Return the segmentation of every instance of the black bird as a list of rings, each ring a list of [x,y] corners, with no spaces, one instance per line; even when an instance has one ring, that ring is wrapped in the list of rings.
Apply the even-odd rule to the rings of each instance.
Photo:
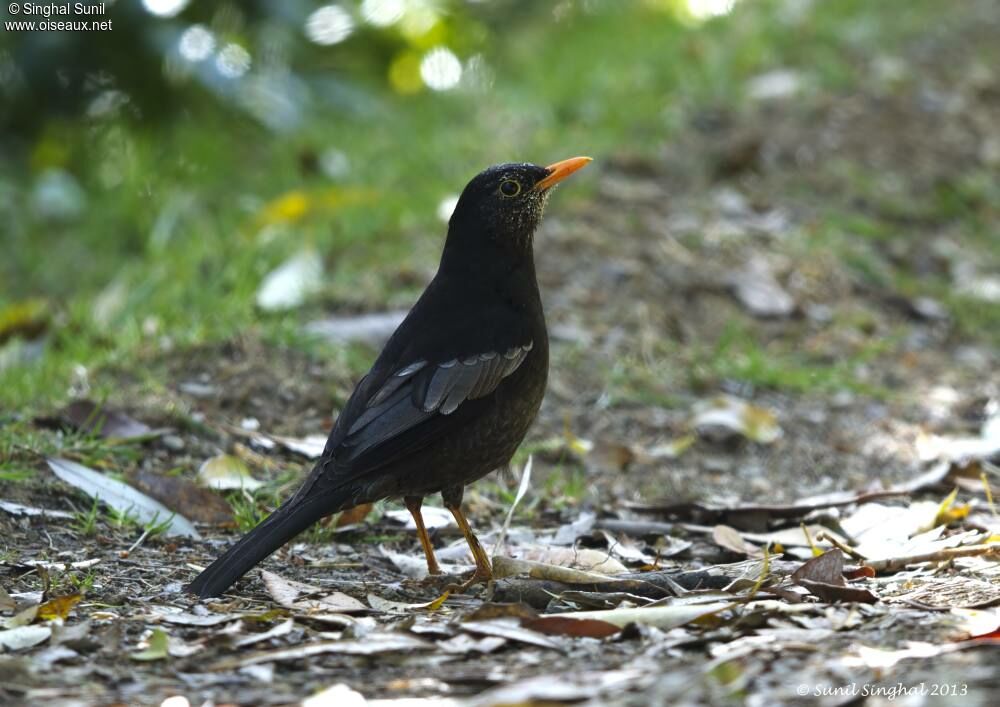
[[[350,507],[390,497],[402,497],[415,522],[431,574],[440,573],[420,511],[424,496],[439,492],[470,546],[477,567],[463,587],[492,578],[490,562],[461,510],[464,486],[507,464],[524,437],[542,402],[548,374],[548,338],[533,260],[533,237],[551,188],[592,160],[577,156],[545,167],[529,164],[504,164],[485,169],[466,186],[450,219],[447,238],[436,275],[385,346],[369,372],[361,379],[337,420],[320,459],[297,492],[206,569],[186,589],[204,598],[220,595],[268,555],[321,518]]]

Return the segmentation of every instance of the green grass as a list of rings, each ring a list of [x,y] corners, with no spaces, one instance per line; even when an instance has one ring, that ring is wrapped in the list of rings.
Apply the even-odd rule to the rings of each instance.
[[[829,356],[810,355],[795,348],[795,343],[787,341],[764,343],[740,323],[731,323],[713,349],[702,357],[703,368],[714,380],[727,379],[751,385],[758,388],[804,393],[831,393],[843,390],[859,392],[878,397],[884,396],[887,392],[858,378],[856,372],[857,367],[892,349],[893,337],[866,340],[864,344],[831,360]]]

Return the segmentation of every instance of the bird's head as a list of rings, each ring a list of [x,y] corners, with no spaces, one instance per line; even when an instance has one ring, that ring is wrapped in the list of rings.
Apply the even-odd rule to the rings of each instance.
[[[489,167],[471,180],[465,188],[456,206],[449,223],[449,242],[456,238],[463,240],[487,238],[503,248],[523,249],[530,244],[532,236],[539,222],[552,187],[590,162],[590,157],[573,157],[545,167],[529,163],[509,163]]]

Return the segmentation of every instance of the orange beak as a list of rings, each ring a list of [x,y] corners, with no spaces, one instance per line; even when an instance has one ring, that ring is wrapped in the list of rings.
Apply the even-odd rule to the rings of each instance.
[[[567,159],[557,162],[546,167],[548,171],[548,175],[534,185],[534,189],[541,191],[547,190],[556,184],[582,168],[592,161],[592,157],[580,156]]]

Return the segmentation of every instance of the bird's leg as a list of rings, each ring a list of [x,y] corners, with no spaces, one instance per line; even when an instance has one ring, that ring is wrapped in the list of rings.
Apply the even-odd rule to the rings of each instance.
[[[471,578],[453,589],[456,591],[461,592],[478,583],[484,583],[492,580],[493,576],[490,562],[488,556],[475,535],[470,525],[461,510],[461,504],[464,488],[460,486],[455,489],[447,489],[442,492],[442,496],[445,506],[453,515],[470,548],[476,564],[476,568]]]
[[[423,497],[419,496],[405,496],[403,500],[415,523],[419,540],[425,554],[429,575],[437,575],[441,574],[441,570],[434,553],[434,549],[426,529],[422,516],[421,509]]]

